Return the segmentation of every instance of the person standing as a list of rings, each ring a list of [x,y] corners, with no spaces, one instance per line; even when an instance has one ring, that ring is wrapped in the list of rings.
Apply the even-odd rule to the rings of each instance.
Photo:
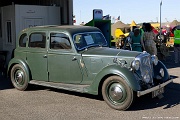
[[[134,30],[134,34],[132,35],[131,40],[132,44],[131,42],[132,46],[132,51],[137,51],[141,52],[145,49],[144,46],[143,40],[141,39],[140,30],[139,28],[135,28]]]
[[[145,28],[146,23],[145,22],[141,25],[143,26],[140,28],[140,34],[142,37],[145,31],[146,31]]]
[[[176,65],[178,63],[180,63],[180,30],[176,29],[174,31],[174,55]]]
[[[156,36],[152,30],[151,24],[150,23],[146,23],[145,26],[145,30],[146,30],[143,35],[143,39],[145,47],[145,52],[146,50],[149,54],[153,55],[157,55],[157,51],[156,44],[154,40],[156,39]]]

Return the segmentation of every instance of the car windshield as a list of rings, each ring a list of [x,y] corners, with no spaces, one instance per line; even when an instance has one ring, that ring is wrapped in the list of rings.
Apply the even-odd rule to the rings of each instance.
[[[89,33],[85,33],[75,34],[74,37],[74,42],[76,47],[78,51],[83,50],[90,47],[105,46],[107,46],[107,42],[105,38],[102,34],[103,33],[97,32],[87,32]]]

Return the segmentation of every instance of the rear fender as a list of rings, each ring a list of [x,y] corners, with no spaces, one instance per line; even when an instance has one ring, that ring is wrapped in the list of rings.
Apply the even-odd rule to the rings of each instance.
[[[9,77],[10,75],[10,73],[12,68],[15,64],[19,64],[23,66],[28,76],[30,76],[30,71],[28,66],[24,60],[14,58],[12,59],[11,59],[8,65],[7,73]]]

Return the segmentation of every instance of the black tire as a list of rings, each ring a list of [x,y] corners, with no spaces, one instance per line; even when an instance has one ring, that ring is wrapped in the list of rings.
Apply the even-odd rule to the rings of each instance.
[[[17,64],[13,66],[11,70],[11,81],[14,87],[19,90],[23,91],[27,89],[29,80],[29,76],[28,76],[27,72],[23,66],[19,64]]]
[[[108,105],[112,108],[118,110],[127,110],[132,104],[134,100],[134,95],[133,91],[128,85],[124,79],[118,76],[112,76],[108,78],[104,81],[104,82],[102,86],[102,94],[103,98]]]

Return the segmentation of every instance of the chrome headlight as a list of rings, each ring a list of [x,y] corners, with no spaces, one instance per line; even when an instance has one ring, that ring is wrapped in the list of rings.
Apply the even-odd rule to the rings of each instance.
[[[151,58],[152,61],[154,65],[157,65],[158,63],[158,57],[156,55],[152,55]]]
[[[162,78],[163,76],[164,78],[164,69],[162,67],[159,72]]]
[[[139,60],[135,60],[131,63],[133,64],[131,65],[133,70],[139,70],[140,66],[140,61]]]

